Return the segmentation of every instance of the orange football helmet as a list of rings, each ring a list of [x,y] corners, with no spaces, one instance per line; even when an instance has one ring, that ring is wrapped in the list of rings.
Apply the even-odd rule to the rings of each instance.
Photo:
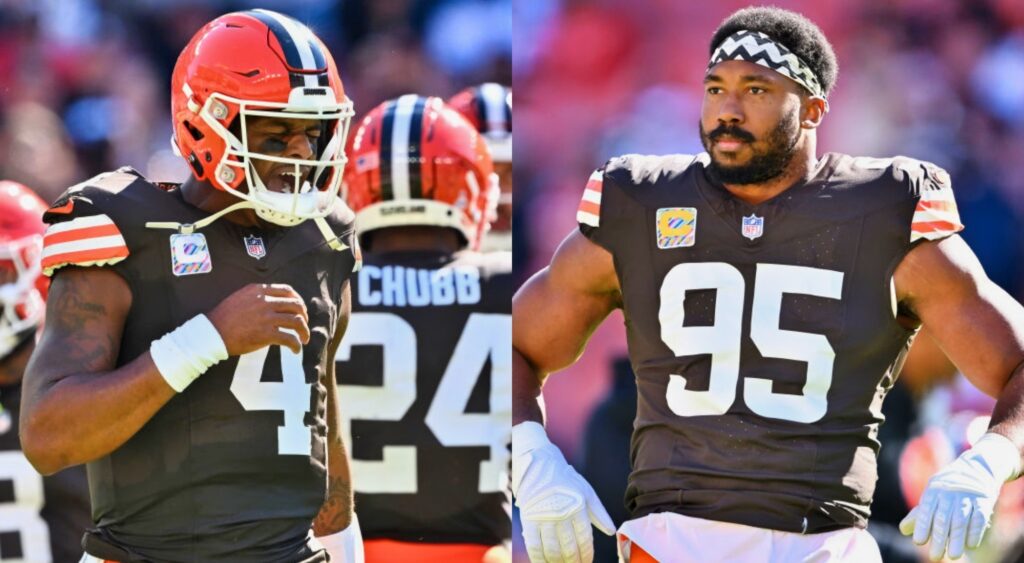
[[[263,220],[287,226],[329,214],[335,202],[345,162],[344,143],[353,111],[332,57],[319,39],[304,25],[279,13],[260,9],[226,14],[208,23],[191,40],[177,60],[172,77],[173,147],[188,163],[195,177],[245,200]],[[317,120],[322,129],[316,157],[310,160],[266,155],[250,150],[247,141],[247,119],[253,116]],[[291,192],[277,193],[269,190],[252,166],[258,160],[294,165],[294,184]]]
[[[345,172],[345,199],[356,213],[355,226],[360,234],[387,227],[418,225],[450,227],[457,230],[470,248],[477,249],[494,216],[499,190],[489,151],[486,144],[473,126],[458,112],[446,105],[440,98],[407,95],[381,104],[367,114],[350,140],[349,149],[350,160]]]
[[[512,94],[510,89],[497,83],[485,83],[478,86],[464,89],[454,96],[448,101],[449,105],[464,115],[477,129],[488,143],[494,163],[495,171],[499,176],[501,195],[497,209],[497,219],[492,223],[490,232],[482,244],[482,250],[512,250],[513,191],[512,164]]]
[[[45,226],[41,217],[48,207],[34,192],[21,184],[10,181],[0,181],[0,360],[4,359],[20,344],[33,335],[35,330],[42,320],[45,308],[44,302],[49,281],[41,272],[40,264]]]
[[[478,86],[464,89],[449,99],[447,103],[466,117],[484,137],[491,151],[493,162],[512,162],[512,93],[510,88],[496,83],[485,83]]]

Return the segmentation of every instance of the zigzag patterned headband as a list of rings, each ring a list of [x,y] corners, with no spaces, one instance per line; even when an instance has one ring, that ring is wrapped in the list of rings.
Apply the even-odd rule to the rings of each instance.
[[[808,65],[783,45],[775,41],[765,34],[757,31],[741,30],[731,35],[723,41],[713,54],[708,65],[708,70],[725,60],[742,60],[754,63],[777,72],[797,82],[815,96],[826,98],[818,78]]]

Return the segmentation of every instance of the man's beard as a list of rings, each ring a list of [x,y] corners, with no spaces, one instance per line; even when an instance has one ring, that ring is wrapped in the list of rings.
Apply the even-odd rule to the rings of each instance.
[[[755,149],[753,143],[755,139],[752,134],[737,127],[720,126],[709,133],[704,132],[703,123],[699,125],[702,144],[711,157],[710,172],[714,178],[724,184],[737,185],[760,184],[775,178],[784,172],[796,152],[796,145],[799,139],[799,129],[795,110],[782,119],[766,137],[768,148],[762,151]],[[747,142],[754,154],[745,165],[727,166],[715,160],[712,141],[724,135]]]

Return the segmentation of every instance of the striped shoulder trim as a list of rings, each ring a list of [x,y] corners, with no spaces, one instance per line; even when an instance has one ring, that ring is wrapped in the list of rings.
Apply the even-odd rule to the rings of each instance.
[[[122,234],[114,222],[105,214],[77,218],[49,226],[46,231],[43,242],[42,267],[45,275],[50,276],[58,269],[67,265],[86,266],[115,264],[128,256],[129,252]]]
[[[597,169],[590,177],[587,183],[577,211],[577,221],[582,224],[588,225],[592,227],[599,227],[600,219],[600,210],[603,182],[603,172]]]
[[[921,239],[934,240],[946,237],[961,231],[964,227],[960,220],[954,197],[951,189],[926,190],[922,192],[913,216],[910,237],[912,243]]]

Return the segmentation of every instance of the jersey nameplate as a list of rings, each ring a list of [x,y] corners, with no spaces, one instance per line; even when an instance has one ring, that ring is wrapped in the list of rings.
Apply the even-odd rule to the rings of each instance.
[[[172,259],[172,271],[174,275],[179,277],[183,276],[207,273],[213,270],[211,258],[205,237],[202,233],[192,233],[190,234],[174,234],[170,236],[170,240]]]
[[[467,305],[479,303],[481,298],[480,271],[472,267],[449,267],[432,270],[392,265],[382,266],[364,265],[359,272],[358,300],[362,306],[383,306],[414,307],[456,305]]]

